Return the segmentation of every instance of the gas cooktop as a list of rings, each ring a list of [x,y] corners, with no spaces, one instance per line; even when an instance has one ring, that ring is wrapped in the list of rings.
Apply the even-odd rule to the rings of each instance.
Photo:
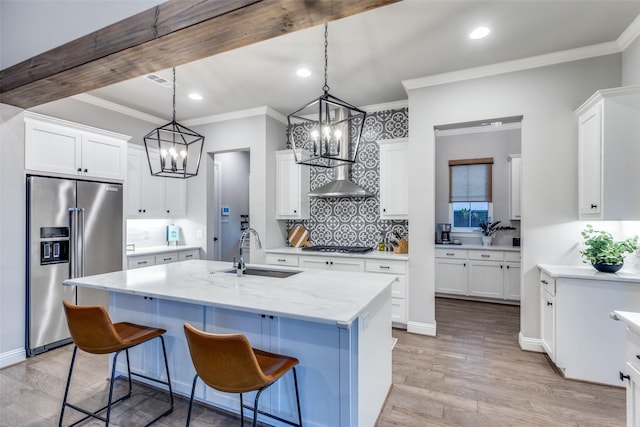
[[[373,247],[356,246],[348,246],[326,245],[319,245],[317,246],[304,247],[300,248],[304,251],[321,252],[328,252],[351,253],[355,253],[362,254],[367,253],[373,250]]]

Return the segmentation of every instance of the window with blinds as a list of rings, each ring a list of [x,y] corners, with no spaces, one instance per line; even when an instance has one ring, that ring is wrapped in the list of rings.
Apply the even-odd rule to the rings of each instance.
[[[481,222],[489,222],[492,208],[492,172],[493,158],[453,160],[449,161],[449,171],[450,183],[449,187],[450,219],[453,229],[467,228],[472,229],[478,228]]]

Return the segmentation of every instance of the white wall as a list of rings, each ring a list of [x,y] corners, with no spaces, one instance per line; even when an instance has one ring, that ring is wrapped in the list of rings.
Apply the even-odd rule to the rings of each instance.
[[[24,359],[25,355],[25,305],[26,233],[26,187],[24,173],[24,125],[23,110],[4,104],[0,104],[0,303],[0,368]]]
[[[640,37],[637,37],[633,43],[622,53],[622,86],[640,85]]]
[[[409,328],[427,331],[435,331],[433,245],[435,215],[433,206],[435,182],[434,166],[435,156],[434,125],[480,120],[488,118],[523,115],[522,138],[523,177],[522,182],[522,276],[521,333],[525,339],[539,337],[537,263],[576,263],[578,259],[575,244],[580,238],[581,225],[577,220],[577,123],[573,111],[598,89],[620,86],[621,80],[621,54],[607,56],[467,81],[409,90],[410,131],[409,148],[410,191],[409,220],[411,227],[411,240]]]
[[[205,136],[204,153],[217,153],[240,150],[249,150],[251,159],[249,185],[250,207],[249,211],[251,226],[259,233],[263,246],[262,250],[251,249],[251,263],[264,263],[264,249],[271,247],[274,239],[280,239],[280,229],[275,217],[275,207],[270,199],[275,192],[275,151],[285,147],[284,124],[279,123],[266,114],[274,114],[265,106],[251,116],[223,121],[200,126],[193,129]],[[206,194],[211,194],[207,187],[212,185],[213,167],[213,156],[205,155],[202,160],[207,162],[202,165],[199,175],[188,180],[188,213],[191,224],[183,226],[186,241],[206,247],[207,240],[213,238],[210,224],[210,218],[207,214],[207,201]],[[198,239],[197,230],[203,230],[203,239]],[[209,254],[204,257],[210,259]]]

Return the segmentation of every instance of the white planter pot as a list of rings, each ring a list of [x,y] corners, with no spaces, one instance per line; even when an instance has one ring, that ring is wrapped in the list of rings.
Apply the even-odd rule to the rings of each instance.
[[[484,246],[490,246],[492,242],[493,236],[481,236],[482,244]]]

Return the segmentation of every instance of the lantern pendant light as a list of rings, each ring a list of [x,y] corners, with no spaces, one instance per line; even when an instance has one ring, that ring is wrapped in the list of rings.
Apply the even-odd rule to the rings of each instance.
[[[196,176],[198,172],[204,144],[204,136],[176,122],[176,74],[174,66],[173,71],[173,114],[171,122],[148,133],[144,138],[144,142],[150,169],[152,175],[157,176],[179,178],[187,178]]]
[[[293,149],[296,163],[317,167],[332,168],[351,164],[355,162],[366,116],[364,111],[330,94],[328,83],[328,23],[324,24],[324,79],[323,94],[287,116],[289,141]]]

